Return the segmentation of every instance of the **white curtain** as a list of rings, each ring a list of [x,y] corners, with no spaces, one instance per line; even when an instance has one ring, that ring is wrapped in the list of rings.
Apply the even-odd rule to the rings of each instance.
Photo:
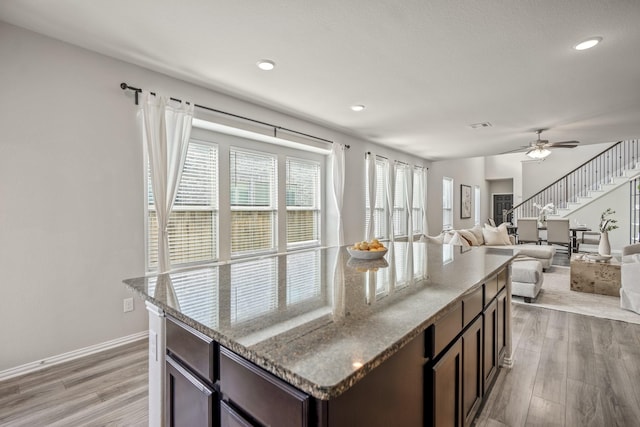
[[[376,199],[376,185],[377,181],[376,172],[376,156],[372,153],[368,153],[366,160],[366,168],[368,188],[369,213],[368,224],[368,228],[365,233],[365,238],[368,242],[375,237],[374,226]]]
[[[143,138],[148,152],[151,174],[151,180],[157,216],[158,232],[158,257],[159,273],[170,271],[169,245],[167,229],[182,171],[190,137],[194,106],[184,103],[179,104],[164,96],[155,96],[143,91],[141,107],[143,126]]]
[[[334,201],[335,201],[337,212],[338,227],[337,231],[338,245],[342,246],[344,243],[343,218],[342,214],[343,208],[343,202],[345,178],[345,146],[334,141],[330,155],[332,168],[332,180]]]
[[[394,205],[395,183],[395,170],[394,166],[388,163],[386,166],[385,176],[386,174],[386,185],[387,189],[386,193],[387,213],[387,223],[389,238],[392,243],[395,239],[394,238],[394,228],[393,223]]]

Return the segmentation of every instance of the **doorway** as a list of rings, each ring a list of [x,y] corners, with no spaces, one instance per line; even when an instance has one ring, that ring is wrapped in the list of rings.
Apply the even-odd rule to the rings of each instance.
[[[493,204],[492,202],[493,210],[493,219],[497,225],[507,221],[507,219],[503,217],[503,211],[511,209],[513,205],[513,193],[509,194],[493,194]]]

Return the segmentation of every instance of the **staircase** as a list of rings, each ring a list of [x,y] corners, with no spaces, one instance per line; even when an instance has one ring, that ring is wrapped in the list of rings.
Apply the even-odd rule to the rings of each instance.
[[[544,206],[552,202],[556,210],[549,217],[565,217],[588,204],[621,186],[631,182],[630,186],[632,194],[635,190],[633,183],[640,175],[640,140],[620,141],[581,165],[520,204],[513,207],[507,220],[514,222],[519,218],[539,216],[539,209],[534,204]],[[631,211],[630,218],[634,215]],[[632,211],[634,207],[632,203]]]

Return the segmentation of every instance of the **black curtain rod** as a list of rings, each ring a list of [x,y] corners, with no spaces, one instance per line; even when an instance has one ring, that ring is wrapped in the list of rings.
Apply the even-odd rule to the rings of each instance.
[[[264,122],[239,115],[219,110],[210,107],[194,104],[194,107],[217,113],[252,122],[258,124],[271,127],[274,129],[274,138],[276,130],[284,131],[321,141],[333,144],[333,141],[311,135],[290,129]],[[135,92],[135,104],[138,105],[139,101],[138,94],[142,92],[142,89],[131,86],[124,82],[119,85],[122,90],[130,90]],[[179,99],[171,97],[170,100],[177,102],[183,102]],[[345,148],[349,149],[351,145],[344,145]],[[156,96],[156,92],[149,92],[153,95]]]
[[[374,156],[378,157],[383,158],[383,159],[388,160],[388,158],[377,154]],[[366,152],[365,154],[365,158],[368,155],[372,155],[372,153],[370,152]]]

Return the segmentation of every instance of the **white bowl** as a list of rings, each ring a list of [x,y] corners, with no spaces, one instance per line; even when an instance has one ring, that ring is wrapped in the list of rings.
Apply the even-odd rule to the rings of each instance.
[[[387,247],[383,250],[373,251],[367,251],[355,250],[348,246],[347,248],[348,253],[354,258],[366,260],[373,260],[382,258],[388,251]]]

